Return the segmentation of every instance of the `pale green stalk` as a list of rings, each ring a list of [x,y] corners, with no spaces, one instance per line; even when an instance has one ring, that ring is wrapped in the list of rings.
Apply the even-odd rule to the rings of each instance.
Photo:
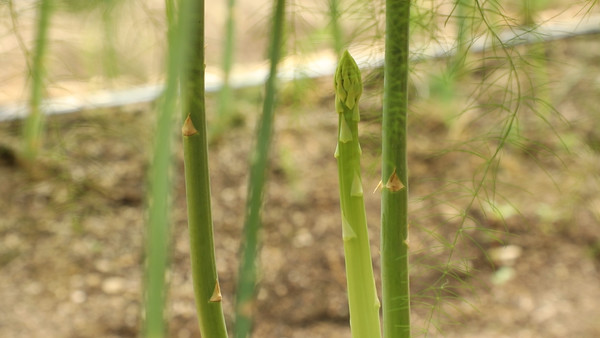
[[[221,124],[226,123],[232,107],[232,91],[230,85],[230,80],[231,70],[233,63],[235,32],[235,23],[234,19],[235,7],[235,0],[227,0],[227,18],[225,28],[225,42],[223,54],[223,85],[219,93],[218,108],[218,112],[219,116],[218,121],[218,127],[222,128]],[[216,130],[217,135],[222,130]]]
[[[110,80],[116,78],[119,74],[119,62],[117,52],[115,46],[118,29],[115,29],[114,13],[118,11],[114,10],[118,4],[116,0],[104,0],[103,4],[104,8],[102,8],[102,20],[104,31],[104,35],[102,41],[103,53],[102,58],[104,75]]]
[[[406,151],[408,87],[409,25],[410,0],[386,0],[386,22],[383,111],[382,130],[382,197],[381,218],[382,224],[381,233],[383,326],[383,334],[385,338],[410,337],[410,299],[408,257],[408,191]]]
[[[341,15],[340,10],[340,0],[329,0],[328,5],[329,3],[330,23],[331,29],[334,45],[334,50],[338,58],[342,56],[343,48],[344,44],[342,31],[341,27],[339,23],[339,19]]]
[[[460,75],[464,67],[465,60],[468,52],[467,40],[467,30],[469,21],[467,17],[470,11],[467,6],[467,0],[456,0],[456,7],[455,11],[458,22],[457,43],[457,47],[455,55],[450,60],[450,71],[451,81],[454,82]]]
[[[552,112],[551,104],[552,100],[548,85],[550,81],[548,72],[547,57],[547,45],[543,42],[539,42],[528,45],[528,60],[527,65],[532,68],[532,81],[534,86],[535,110],[536,114],[541,118],[536,122],[546,121]],[[538,11],[542,9],[546,1],[542,0],[527,0],[524,4],[524,24],[526,28],[535,30],[536,26],[534,19]]]
[[[535,17],[538,11],[542,10],[547,4],[549,0],[523,0],[522,4],[523,24],[525,26],[530,26],[530,27],[535,25]]]
[[[187,37],[189,56],[185,61],[181,79],[182,102],[184,122],[182,128],[186,190],[192,271],[193,282],[200,329],[202,337],[211,338],[228,337],[222,307],[220,287],[216,267],[210,195],[210,184],[208,166],[208,149],[206,129],[205,94],[204,82],[205,78],[204,0],[180,0],[178,9],[180,13],[178,23],[180,27],[186,27],[190,30],[182,29],[183,35]]]
[[[362,92],[362,83],[360,71],[356,63],[346,50],[340,59],[335,76],[335,104],[339,119],[338,140],[335,154],[338,164],[338,169],[342,225],[346,270],[351,331],[354,338],[372,338],[381,337],[379,314],[380,305],[376,290],[373,271],[363,195],[360,164],[361,150],[358,137],[358,122],[360,118],[358,102]]]
[[[175,15],[176,17],[176,7],[177,9],[176,2],[180,0],[165,0],[165,8],[167,23],[168,27],[172,27],[176,22]]]
[[[24,131],[24,139],[25,143],[24,156],[28,161],[33,161],[36,157],[40,148],[44,117],[41,108],[41,104],[43,96],[45,73],[44,63],[47,50],[48,34],[48,29],[50,25],[50,17],[52,9],[52,0],[41,0],[39,4],[38,11],[36,38],[33,54],[33,60],[31,68],[32,83],[31,84],[31,95],[29,104],[30,112],[25,122]]]
[[[277,66],[281,57],[283,42],[285,15],[285,0],[276,0],[275,4],[269,54],[270,64],[270,72],[265,87],[265,96],[262,115],[258,126],[256,146],[251,159],[251,165],[247,199],[244,229],[244,235],[242,243],[235,309],[236,314],[235,331],[235,337],[244,338],[250,336],[252,325],[256,280],[256,259],[258,252],[259,242],[258,233],[261,227],[261,221],[260,212],[262,208],[263,193],[266,177],[276,101],[275,99],[277,88],[276,84],[277,76]]]
[[[166,292],[165,272],[168,264],[169,229],[168,225],[169,215],[169,195],[170,189],[169,170],[171,159],[172,118],[177,95],[177,85],[173,88],[172,81],[168,80],[166,89],[160,107],[155,134],[154,152],[149,181],[151,188],[149,200],[149,216],[146,243],[146,252],[147,260],[145,286],[145,318],[143,331],[145,337],[159,338],[165,336],[166,326],[164,320],[164,311]],[[175,74],[168,74],[169,78]]]

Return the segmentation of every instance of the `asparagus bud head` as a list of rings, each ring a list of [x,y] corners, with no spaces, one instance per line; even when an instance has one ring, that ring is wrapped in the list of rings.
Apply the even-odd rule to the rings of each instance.
[[[343,112],[343,105],[349,109],[354,110],[362,93],[362,82],[359,67],[348,51],[345,51],[342,56],[339,62],[334,79],[334,84],[336,95],[336,110],[339,114]]]

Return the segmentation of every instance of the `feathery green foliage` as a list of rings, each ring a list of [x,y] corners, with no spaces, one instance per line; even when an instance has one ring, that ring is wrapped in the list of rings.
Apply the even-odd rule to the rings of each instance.
[[[356,63],[346,50],[342,55],[336,71],[334,84],[336,96],[335,101],[336,110],[339,118],[337,147],[335,153],[338,164],[342,228],[346,266],[346,272],[352,336],[356,338],[367,337],[381,337],[379,314],[380,305],[376,290],[373,271],[363,195],[360,162],[361,152],[358,135],[358,124],[360,117],[358,101],[362,93],[362,83],[360,71]]]

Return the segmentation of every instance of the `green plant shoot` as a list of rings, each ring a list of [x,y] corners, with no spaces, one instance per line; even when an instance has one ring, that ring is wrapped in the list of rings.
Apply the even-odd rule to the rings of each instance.
[[[205,62],[204,17],[205,9],[203,0],[184,0],[178,2],[179,10],[178,31],[189,39],[184,46],[187,53],[181,76],[182,111],[184,120],[182,130],[187,204],[188,208],[188,222],[190,238],[190,249],[195,298],[201,336],[209,338],[227,338],[227,333],[222,304],[222,299],[216,266],[210,194],[210,180],[208,168],[208,147],[206,127],[205,86]]]
[[[251,161],[249,184],[247,194],[246,215],[244,226],[244,235],[242,240],[235,309],[235,328],[234,333],[236,338],[245,338],[251,335],[254,311],[254,301],[257,277],[256,268],[260,242],[259,231],[262,225],[261,212],[269,159],[269,155],[276,103],[277,85],[277,68],[281,57],[284,40],[285,8],[286,0],[275,0],[269,53],[270,67],[269,76],[265,85],[265,96],[262,113],[257,131],[256,145]]]
[[[408,210],[407,149],[406,140],[407,130],[408,92],[410,0],[386,0],[386,23],[383,110],[382,117],[382,180],[383,185],[381,197],[381,261],[383,337],[388,338],[401,338],[410,337],[410,300],[408,250]]]
[[[358,124],[360,117],[358,106],[358,101],[362,93],[362,83],[360,71],[356,63],[346,50],[340,60],[336,71],[334,83],[335,89],[335,105],[339,120],[337,147],[335,153],[338,163],[338,168],[343,237],[346,269],[351,331],[354,338],[370,338],[381,337],[379,314],[380,303],[376,292],[363,196],[360,165],[361,150],[358,138]]]
[[[44,117],[41,107],[43,97],[45,72],[44,67],[44,62],[46,57],[48,40],[48,33],[50,25],[50,18],[53,5],[52,0],[43,0],[39,2],[36,38],[33,55],[33,60],[31,68],[31,74],[32,78],[31,87],[31,96],[29,106],[31,111],[24,125],[24,136],[25,144],[24,155],[26,159],[31,162],[35,160],[40,147],[44,122],[43,121]]]

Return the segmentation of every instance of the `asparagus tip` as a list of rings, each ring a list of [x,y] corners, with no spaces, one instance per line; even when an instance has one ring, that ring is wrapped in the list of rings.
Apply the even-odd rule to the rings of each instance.
[[[336,95],[336,99],[341,102],[336,106],[336,110],[340,112],[338,106],[342,104],[350,109],[354,109],[355,106],[362,93],[362,83],[360,70],[357,64],[346,49],[341,58],[340,58],[334,79],[334,84]]]

